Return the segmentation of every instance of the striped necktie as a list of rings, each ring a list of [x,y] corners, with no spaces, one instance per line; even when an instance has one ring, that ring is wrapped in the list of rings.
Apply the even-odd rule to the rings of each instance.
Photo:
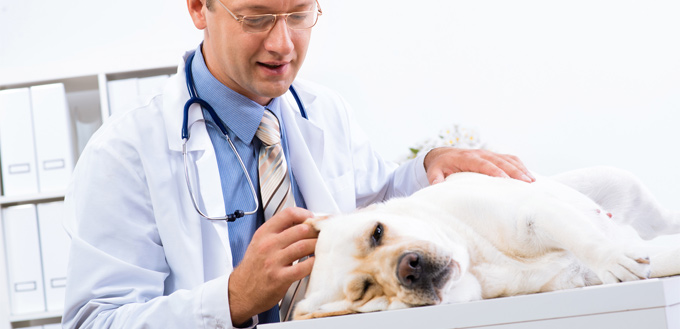
[[[286,161],[281,142],[281,136],[279,122],[275,115],[266,109],[261,122],[255,135],[263,142],[259,152],[259,171],[260,189],[263,206],[265,220],[267,220],[279,211],[285,208],[295,206],[295,201],[292,193],[291,184]]]
[[[260,188],[265,220],[269,219],[277,212],[288,207],[294,207],[295,203],[291,188],[291,184],[286,161],[281,142],[281,136],[279,122],[275,115],[268,110],[264,110],[263,118],[255,135],[263,142],[259,154],[259,170]],[[280,320],[285,321],[289,320],[295,305],[305,294],[308,277],[303,279],[292,284],[289,288],[284,298],[280,303]]]

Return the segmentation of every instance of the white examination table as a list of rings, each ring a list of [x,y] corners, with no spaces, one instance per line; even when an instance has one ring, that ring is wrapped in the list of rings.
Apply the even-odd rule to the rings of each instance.
[[[458,304],[441,305],[400,310],[342,316],[264,325],[257,326],[262,329],[347,329],[369,328],[390,329],[445,329],[458,328],[511,329],[573,329],[605,329],[609,328],[624,329],[680,329],[680,276],[657,279],[573,289],[554,292],[485,300]]]

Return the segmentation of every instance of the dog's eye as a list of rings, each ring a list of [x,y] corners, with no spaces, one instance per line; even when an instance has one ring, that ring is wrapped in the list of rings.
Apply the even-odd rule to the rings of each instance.
[[[378,223],[375,228],[371,237],[371,242],[374,247],[380,245],[384,230],[382,223]]]

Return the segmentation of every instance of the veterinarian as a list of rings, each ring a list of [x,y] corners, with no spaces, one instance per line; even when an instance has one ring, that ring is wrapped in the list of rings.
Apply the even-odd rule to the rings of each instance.
[[[66,225],[72,239],[63,327],[68,328],[241,328],[280,320],[278,304],[292,284],[310,274],[314,258],[291,265],[296,260],[313,253],[317,234],[301,222],[317,213],[344,212],[394,197],[408,195],[457,171],[471,171],[532,181],[530,174],[516,157],[484,151],[438,149],[400,166],[383,160],[371,147],[347,103],[335,93],[312,83],[294,80],[306,56],[312,30],[323,10],[316,0],[187,0],[189,12],[196,27],[204,31],[204,41],[182,58],[177,72],[159,96],[146,106],[111,118],[93,137],[79,159],[66,199]],[[275,177],[283,165],[285,174]]]

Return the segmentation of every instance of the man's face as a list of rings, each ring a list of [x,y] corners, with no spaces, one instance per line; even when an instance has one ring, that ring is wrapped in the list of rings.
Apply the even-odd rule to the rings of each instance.
[[[288,28],[284,18],[278,17],[275,25],[270,31],[251,33],[244,32],[240,24],[218,2],[214,0],[210,11],[203,7],[206,26],[204,34],[203,52],[208,68],[217,79],[230,88],[262,105],[266,105],[272,99],[285,93],[295,78],[305,58],[311,35],[311,29],[301,30],[293,30]],[[315,8],[315,0],[221,0],[224,5],[236,15],[276,14],[311,10]]]

